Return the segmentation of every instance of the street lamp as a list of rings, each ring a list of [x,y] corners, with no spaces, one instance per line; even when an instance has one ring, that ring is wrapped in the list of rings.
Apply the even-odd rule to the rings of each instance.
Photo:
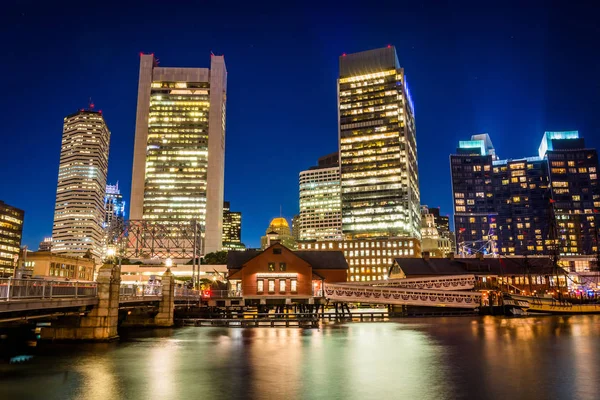
[[[168,258],[167,258],[165,263],[168,268],[172,267],[173,263],[172,259],[170,257]]]

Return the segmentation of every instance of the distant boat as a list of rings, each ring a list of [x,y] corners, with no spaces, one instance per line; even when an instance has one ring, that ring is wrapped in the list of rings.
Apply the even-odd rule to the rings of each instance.
[[[532,313],[557,314],[600,314],[600,304],[574,304],[567,301],[560,301],[548,296],[529,296],[513,294],[508,295],[515,301],[524,301],[529,303],[529,307],[527,308],[527,312]]]

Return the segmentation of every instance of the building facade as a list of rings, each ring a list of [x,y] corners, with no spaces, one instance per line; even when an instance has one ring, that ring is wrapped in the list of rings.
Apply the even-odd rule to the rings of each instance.
[[[545,132],[537,156],[511,160],[498,160],[489,141],[479,139],[460,142],[457,154],[450,156],[458,253],[464,254],[542,255],[555,254],[557,244],[560,255],[595,254],[597,247],[598,234],[596,230],[600,200],[596,173],[598,166],[597,150],[587,148],[577,132]]]
[[[242,216],[241,212],[234,212],[230,210],[230,203],[226,201],[223,204],[223,224],[222,247],[225,250],[241,250],[245,249],[245,245],[241,241],[241,226]]]
[[[383,237],[381,238],[347,239],[339,241],[305,241],[298,244],[298,250],[323,251],[342,251],[349,266],[348,275],[348,281],[364,281],[381,280],[387,278],[387,272],[392,264],[395,257],[421,257],[420,241],[415,238],[391,237]]]
[[[421,219],[420,212],[420,198],[417,163],[416,131],[413,105],[406,80],[404,69],[400,67],[394,46],[341,56],[339,60],[338,99],[340,168],[342,207],[342,230],[345,237],[358,237],[404,236],[420,238]]]
[[[176,236],[182,225],[188,226],[193,221],[197,221],[204,232],[204,253],[219,251],[222,247],[224,175],[226,92],[227,74],[223,56],[211,56],[211,68],[181,68],[159,67],[153,54],[141,54],[130,209],[130,220],[145,220],[172,227],[172,234]]]
[[[348,265],[340,251],[293,251],[280,244],[275,244],[262,251],[230,252],[228,256],[229,281],[233,289],[242,296],[247,304],[289,304],[296,303],[313,304],[316,299],[324,297],[323,288],[323,283],[345,282],[347,277]]]
[[[340,240],[342,236],[342,226],[340,180],[340,173],[336,153],[319,159],[319,165],[299,173],[299,204],[300,210],[299,233],[299,240]]]
[[[493,170],[492,162],[495,158],[495,152],[490,152],[491,143],[486,147],[486,140],[460,141],[455,155],[450,156],[456,237],[458,254],[468,254],[472,252],[496,253],[496,233],[495,233],[497,213],[494,201],[494,194],[492,178]]]
[[[17,268],[21,245],[24,216],[24,211],[15,207],[9,205],[0,200],[0,277],[9,277],[13,276],[16,268]]]
[[[546,158],[549,165],[549,179],[552,191],[552,201],[550,205],[556,229],[555,236],[557,240],[560,254],[569,256],[576,255],[595,255],[598,251],[598,241],[599,237],[598,224],[600,220],[600,190],[597,176],[599,167],[597,150],[585,146],[584,138],[580,138],[577,131],[569,132],[545,132],[540,148],[540,155]]]
[[[421,208],[422,221],[421,232],[421,252],[428,252],[433,257],[447,257],[450,253],[454,251],[450,239],[447,234],[443,237],[438,226],[435,215],[425,204]]]
[[[27,252],[26,256],[25,267],[28,275],[32,276],[62,278],[73,280],[77,280],[94,281],[95,263],[93,259],[84,257],[75,257],[43,251]]]
[[[73,256],[83,256],[89,251],[97,261],[101,258],[104,239],[103,225],[105,218],[104,201],[108,168],[110,133],[101,111],[81,110],[64,118],[55,209],[52,236],[52,252]]]

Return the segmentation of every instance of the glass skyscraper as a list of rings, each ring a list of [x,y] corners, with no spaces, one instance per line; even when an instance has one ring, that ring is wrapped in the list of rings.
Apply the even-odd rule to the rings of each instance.
[[[223,56],[211,56],[211,68],[175,68],[159,67],[153,54],[141,55],[130,215],[131,220],[143,220],[173,227],[172,233],[176,234],[178,225],[188,225],[195,220],[205,231],[204,249],[206,253],[220,250],[222,245],[224,174],[226,84],[227,75]]]
[[[420,198],[417,163],[416,131],[413,105],[406,80],[404,69],[400,67],[394,46],[341,56],[339,60],[338,99],[340,168],[342,208],[342,233],[347,238],[398,236],[421,238]]]
[[[98,261],[101,257],[104,238],[103,226],[105,217],[104,198],[106,190],[109,151],[110,133],[100,111],[81,110],[64,118],[63,130],[52,238],[52,252],[74,256],[83,256],[89,251]]]

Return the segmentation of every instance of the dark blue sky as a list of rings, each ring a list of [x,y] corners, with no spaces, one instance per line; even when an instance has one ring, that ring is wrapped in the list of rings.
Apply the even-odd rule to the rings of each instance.
[[[386,2],[360,2],[361,6],[336,7],[325,2],[313,3],[196,2],[176,0],[138,2],[60,2],[60,8],[50,2],[4,1],[0,7],[0,41],[3,51],[0,73],[4,95],[0,96],[1,137],[2,141],[0,199],[26,211],[23,243],[35,248],[44,235],[51,235],[63,117],[86,105],[90,97],[102,112],[112,132],[108,181],[118,183],[129,198],[140,52],[153,52],[164,66],[209,67],[210,51],[225,55],[228,72],[227,137],[225,195],[232,208],[243,212],[243,242],[256,247],[271,218],[279,215],[280,205],[289,220],[298,210],[298,172],[314,164],[318,157],[337,150],[336,82],[338,55],[395,44],[400,62],[405,69],[416,109],[419,167],[422,202],[451,213],[451,195],[448,157],[459,141],[479,132],[489,132],[500,157],[507,158],[535,155],[544,130],[579,130],[589,146],[600,147],[600,12],[591,2],[478,1]]]

